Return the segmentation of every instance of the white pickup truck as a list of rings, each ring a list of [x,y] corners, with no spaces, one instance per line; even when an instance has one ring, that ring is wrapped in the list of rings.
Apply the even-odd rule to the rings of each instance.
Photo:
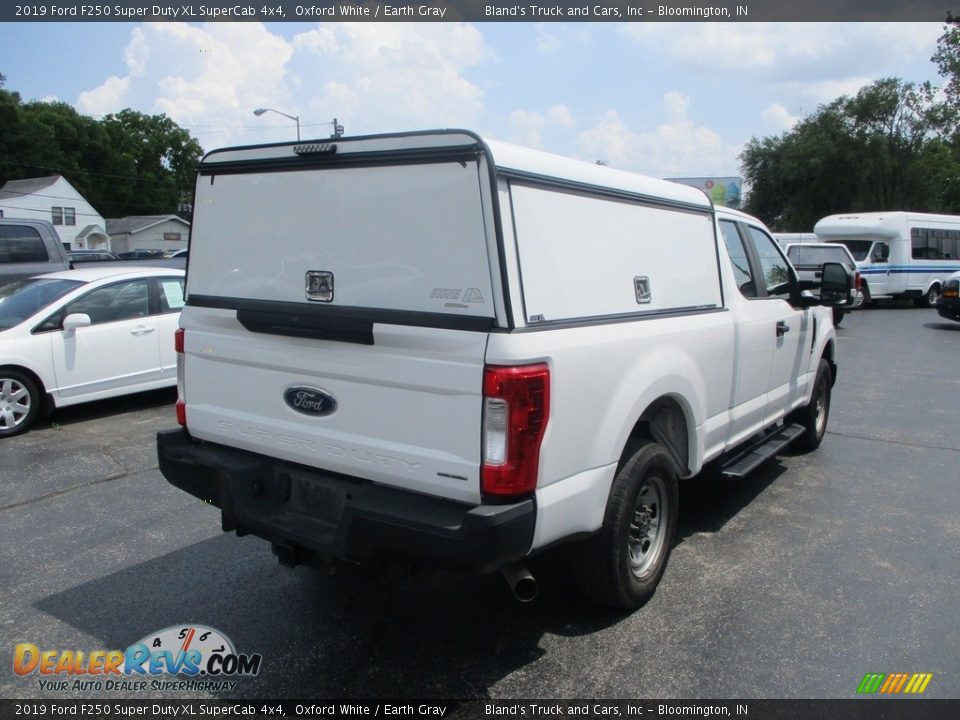
[[[481,139],[468,131],[446,130],[218,150],[205,156],[198,173],[185,305],[179,335],[179,428],[158,434],[159,466],[169,482],[220,508],[224,530],[266,538],[283,564],[398,561],[486,572],[503,571],[522,600],[537,592],[524,558],[567,542],[573,571],[584,594],[610,606],[637,607],[650,596],[663,573],[677,524],[679,478],[699,474],[707,463],[730,476],[741,476],[792,442],[815,449],[825,434],[837,348],[828,303],[849,300],[849,279],[841,266],[825,265],[819,300],[802,291],[795,272],[763,225],[749,216],[713,206],[703,192],[681,185]]]

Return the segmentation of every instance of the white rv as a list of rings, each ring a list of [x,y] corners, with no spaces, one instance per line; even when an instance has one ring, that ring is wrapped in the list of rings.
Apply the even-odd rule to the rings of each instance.
[[[960,269],[960,216],[913,213],[898,211],[835,215],[823,218],[814,226],[815,233],[823,242],[840,242],[848,248],[856,261],[862,278],[859,302],[866,304],[876,297],[912,298],[918,306],[935,307],[945,278]]]

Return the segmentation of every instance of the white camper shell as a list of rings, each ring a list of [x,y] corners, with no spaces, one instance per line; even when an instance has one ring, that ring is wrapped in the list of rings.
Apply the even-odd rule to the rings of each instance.
[[[223,527],[268,538],[282,562],[401,559],[486,572],[504,569],[517,587],[529,578],[517,566],[529,555],[561,542],[574,542],[577,573],[585,592],[608,604],[632,608],[650,596],[664,568],[676,522],[678,476],[694,475],[710,461],[740,475],[795,439],[814,448],[824,435],[835,366],[831,312],[804,294],[788,261],[760,222],[736,211],[716,210],[698,189],[478,138],[470,132],[451,130],[228,149],[207,154],[198,173],[182,332],[179,418],[184,428],[158,436],[161,470],[172,483],[222,508]]]

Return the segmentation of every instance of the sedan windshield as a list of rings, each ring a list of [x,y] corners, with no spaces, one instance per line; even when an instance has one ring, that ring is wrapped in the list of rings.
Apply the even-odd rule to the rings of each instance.
[[[0,287],[0,331],[12,328],[84,283],[76,280],[33,278],[14,282]]]

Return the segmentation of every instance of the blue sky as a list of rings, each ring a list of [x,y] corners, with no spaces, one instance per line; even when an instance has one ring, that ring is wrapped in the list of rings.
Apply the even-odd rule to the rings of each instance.
[[[96,118],[129,107],[145,113],[165,113],[192,133],[205,148],[294,139],[294,122],[272,113],[255,118],[252,109],[263,106],[300,116],[304,138],[326,136],[335,116],[350,134],[445,127],[467,127],[487,136],[658,176],[738,176],[738,155],[751,137],[781,133],[822,104],[884,76],[939,82],[931,57],[942,29],[940,23],[620,23],[471,23],[322,23],[201,23],[20,23],[0,25],[0,71],[7,76],[6,89],[19,92],[24,99],[59,99]]]

